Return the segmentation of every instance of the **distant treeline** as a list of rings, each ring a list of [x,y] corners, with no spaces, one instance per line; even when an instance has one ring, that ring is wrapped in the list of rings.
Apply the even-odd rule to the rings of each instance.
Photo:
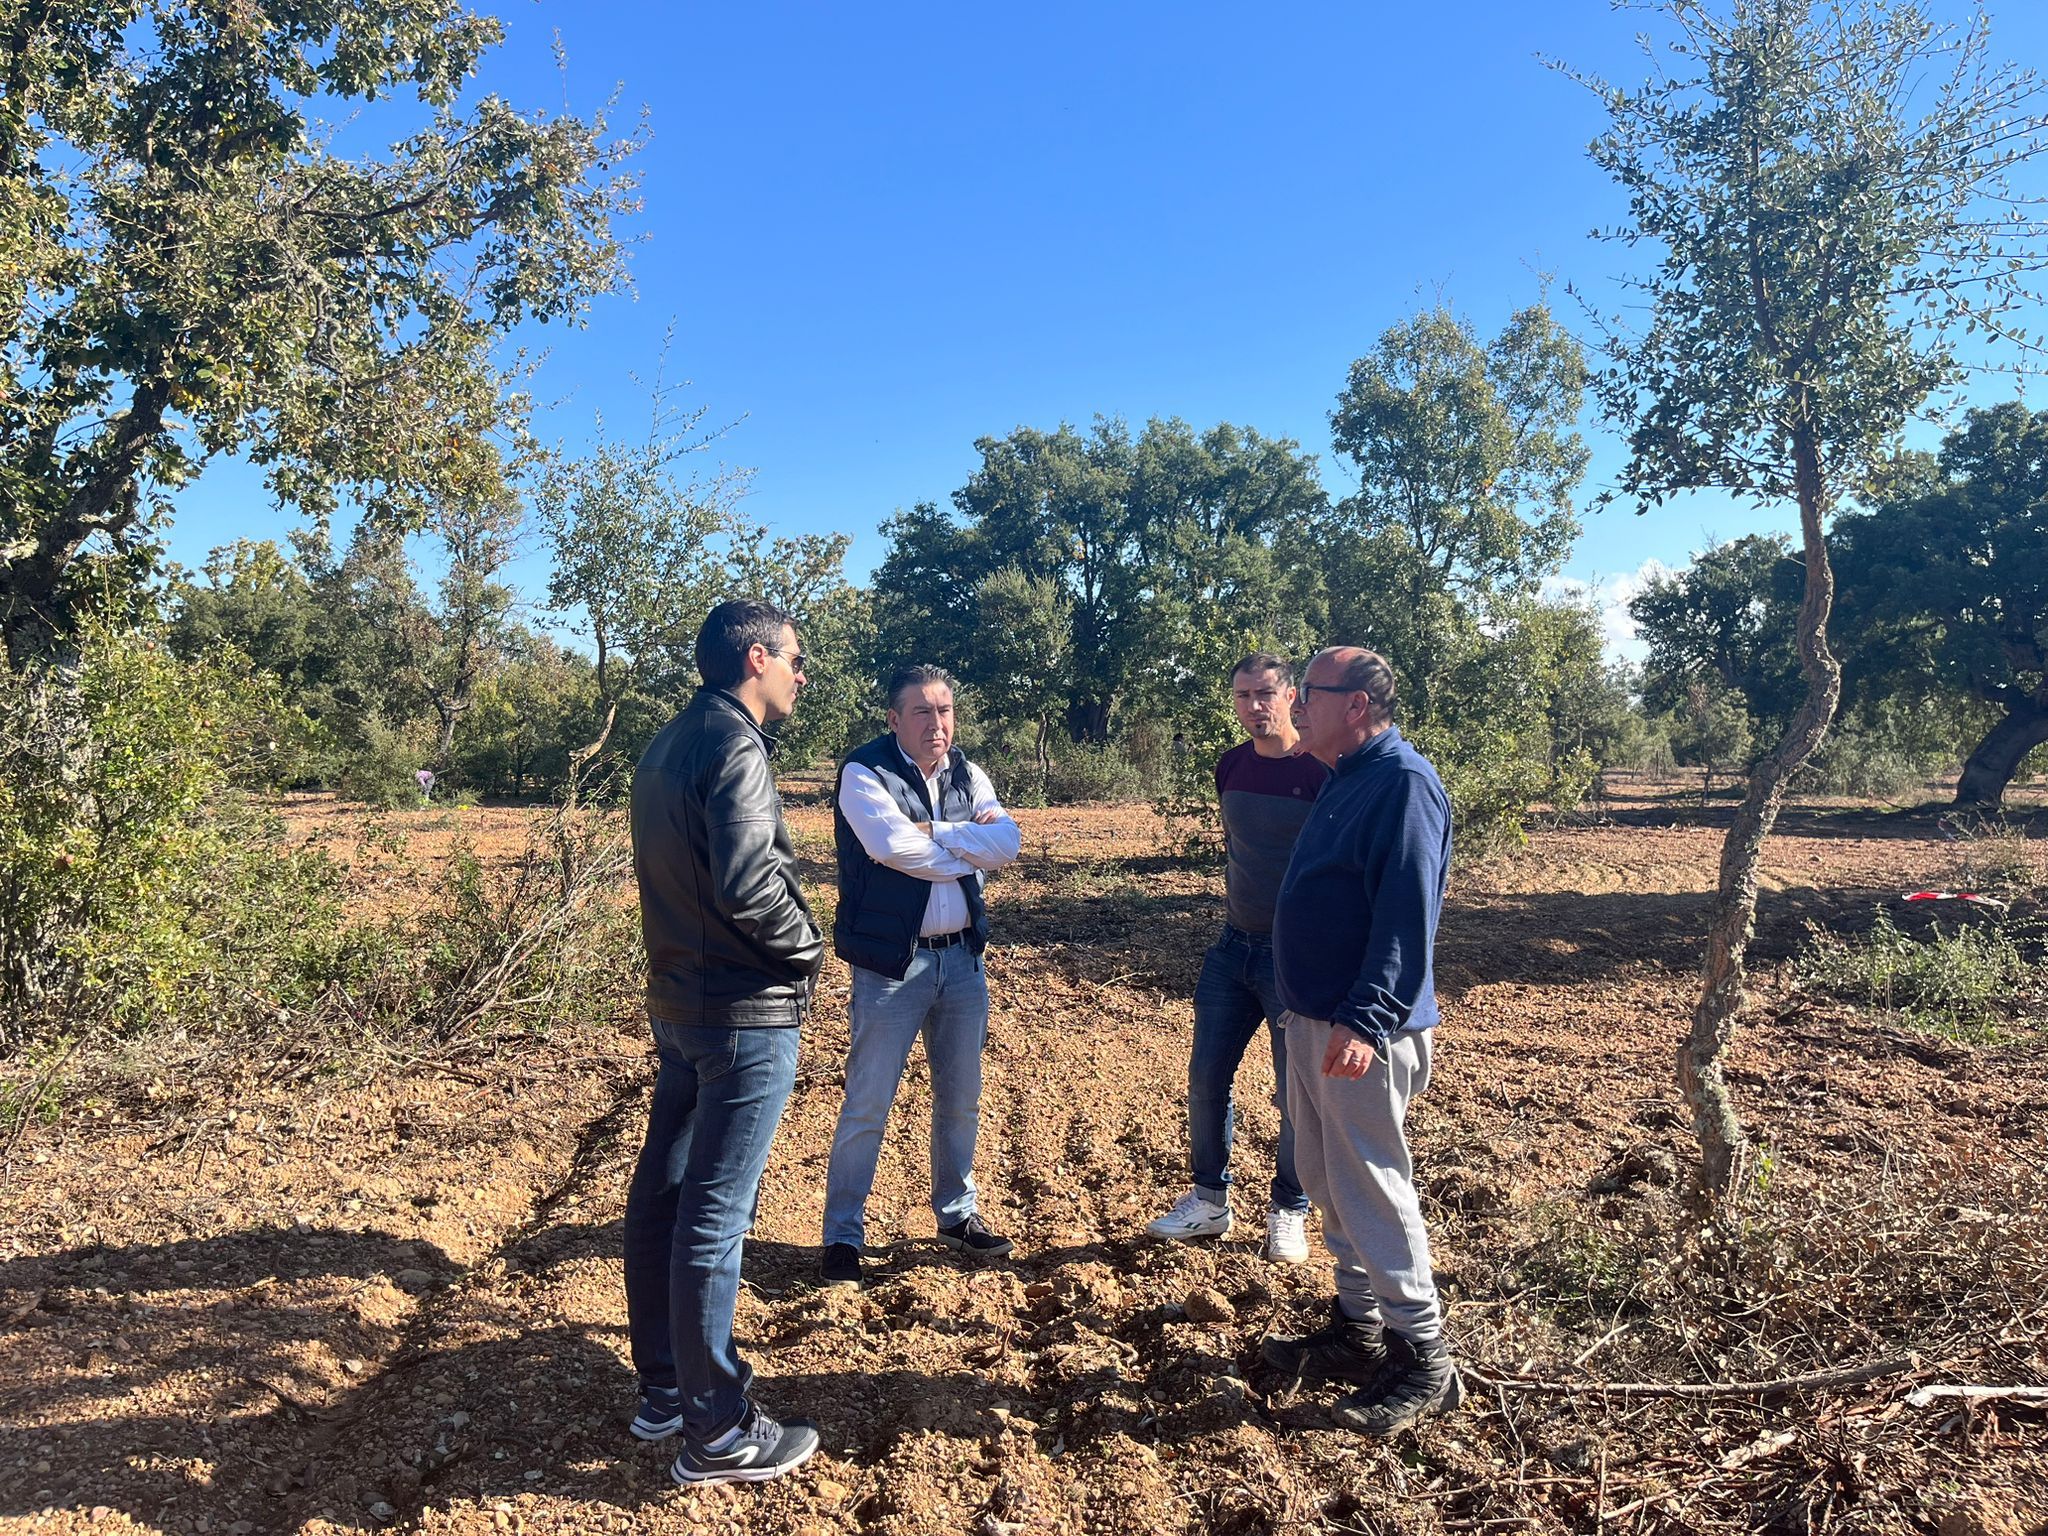
[[[607,448],[555,471],[533,499],[438,513],[411,542],[368,521],[338,553],[317,538],[234,543],[170,584],[169,635],[177,653],[240,652],[308,722],[283,772],[373,802],[417,800],[422,767],[445,795],[544,796],[615,780],[696,683],[688,647],[700,612],[730,591],[763,591],[799,616],[811,685],[782,742],[789,764],[829,759],[880,725],[879,677],[907,658],[943,663],[961,678],[972,737],[1013,799],[1149,798],[1199,788],[1202,767],[1233,738],[1223,681],[1238,655],[1265,647],[1300,659],[1321,643],[1358,640],[1385,651],[1401,677],[1400,721],[1444,766],[1469,844],[1511,841],[1531,804],[1569,808],[1610,765],[1739,774],[1800,697],[1792,625],[1803,577],[1784,539],[1752,537],[1712,549],[1631,601],[1649,656],[1641,667],[1607,661],[1599,615],[1584,601],[1540,595],[1572,548],[1585,451],[1574,431],[1584,374],[1577,347],[1535,306],[1488,343],[1442,309],[1405,321],[1353,367],[1331,415],[1335,451],[1361,476],[1357,493],[1333,499],[1301,445],[1224,423],[1203,432],[1177,420],[1020,430],[976,443],[981,464],[945,509],[925,502],[886,522],[887,552],[865,588],[845,579],[846,535],[775,539],[734,515],[727,485],[677,481],[671,452]],[[2042,734],[2040,648],[2014,643],[2044,585],[2038,488],[2024,481],[2048,422],[2004,405],[1975,415],[1939,455],[1906,455],[1837,530],[1843,576],[1836,628],[1849,659],[1848,714],[1806,782],[1845,792],[1893,795],[1978,753],[1979,798],[1996,793]],[[522,537],[537,526],[555,555],[549,591],[522,595],[501,578]]]

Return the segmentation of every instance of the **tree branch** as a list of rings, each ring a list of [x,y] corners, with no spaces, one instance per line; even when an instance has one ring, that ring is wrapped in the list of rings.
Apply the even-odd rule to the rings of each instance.
[[[1858,1365],[1771,1379],[1721,1383],[1575,1382],[1490,1375],[1469,1365],[1460,1368],[1469,1379],[1489,1391],[1509,1391],[1566,1396],[1593,1395],[1662,1398],[1766,1397],[1788,1393],[1832,1390],[1914,1372],[1920,1368],[1920,1357],[1911,1354]]]

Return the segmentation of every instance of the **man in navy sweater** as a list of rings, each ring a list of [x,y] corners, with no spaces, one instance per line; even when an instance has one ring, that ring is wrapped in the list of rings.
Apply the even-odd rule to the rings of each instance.
[[[1404,1128],[1407,1105],[1428,1083],[1436,1008],[1431,958],[1451,853],[1451,809],[1436,772],[1392,724],[1395,678],[1382,656],[1352,646],[1319,651],[1305,673],[1295,710],[1303,748],[1333,770],[1282,878],[1274,919],[1275,979],[1287,1012],[1288,1110],[1294,1128],[1296,1174],[1323,1217],[1324,1239],[1335,1260],[1336,1297],[1329,1325],[1303,1337],[1265,1339],[1262,1358],[1300,1377],[1341,1381],[1357,1387],[1332,1409],[1336,1423],[1381,1438],[1458,1404],[1463,1394],[1447,1343]]]

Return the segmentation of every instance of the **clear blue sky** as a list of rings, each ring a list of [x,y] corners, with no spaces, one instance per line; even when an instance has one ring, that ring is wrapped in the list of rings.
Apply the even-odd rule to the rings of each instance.
[[[742,419],[717,451],[756,470],[749,513],[781,530],[849,530],[858,577],[883,553],[877,525],[896,508],[946,497],[973,469],[975,437],[1109,414],[1248,424],[1317,452],[1333,492],[1347,480],[1329,454],[1327,412],[1350,362],[1399,316],[1441,294],[1489,333],[1551,273],[1608,299],[1629,254],[1588,234],[1620,213],[1618,192],[1583,156],[1603,117],[1593,96],[1540,62],[1552,55],[1631,85],[1644,76],[1635,16],[1598,0],[1444,0],[1428,5],[1041,4],[1029,7],[498,3],[509,34],[477,83],[521,105],[591,111],[618,88],[622,121],[644,104],[653,138],[638,162],[646,203],[632,260],[637,295],[600,300],[584,332],[538,331],[526,340],[552,347],[536,393],[557,404],[544,429],[573,443],[599,409],[620,425],[640,423],[663,329],[677,330],[671,366],[718,419]],[[1791,524],[1789,513],[1701,501],[1641,518],[1619,509],[1592,516],[1569,571],[1579,578],[1626,576],[1651,558],[1678,566],[1707,539]],[[268,522],[255,476],[230,464],[187,491],[172,546],[181,560]],[[2026,64],[2048,63],[2048,6],[1998,0],[1997,51]],[[1595,490],[1617,452],[1591,417]],[[551,57],[557,31],[568,56],[566,77]]]

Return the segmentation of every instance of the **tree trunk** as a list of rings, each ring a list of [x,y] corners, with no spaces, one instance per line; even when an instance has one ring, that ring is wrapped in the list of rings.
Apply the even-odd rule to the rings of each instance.
[[[1694,1011],[1689,1036],[1678,1052],[1678,1080],[1692,1113],[1702,1156],[1702,1187],[1710,1196],[1726,1193],[1746,1155],[1747,1144],[1725,1080],[1723,1062],[1745,1002],[1743,958],[1753,932],[1762,844],[1776,821],[1786,783],[1823,741],[1839,701],[1842,669],[1827,644],[1826,627],[1836,586],[1822,530],[1828,488],[1812,431],[1801,428],[1794,433],[1795,485],[1799,503],[1806,569],[1805,590],[1798,621],[1798,645],[1808,693],[1775,750],[1758,761],[1749,775],[1748,791],[1724,840],[1718,886],[1709,928],[1701,997]]]
[[[434,768],[437,774],[447,773],[452,757],[452,751],[459,708],[454,702],[437,698],[432,701],[440,720],[440,724],[434,758]]]
[[[74,457],[93,456],[97,468],[23,545],[7,549],[0,563],[0,640],[17,669],[50,655],[72,622],[62,593],[65,577],[83,545],[97,532],[112,533],[131,526],[140,518],[136,479],[147,448],[159,434],[170,397],[169,383],[153,376],[137,387],[126,410],[87,448],[78,449]]]
[[[1954,799],[1954,804],[1999,807],[2006,789],[2026,754],[2048,740],[2048,707],[2035,700],[2027,699],[2011,703],[2008,714],[1997,722],[1973,750],[1964,765]]]
[[[1049,786],[1050,766],[1048,748],[1049,716],[1042,710],[1039,716],[1035,747],[1036,759],[1040,781],[1040,796],[1041,802],[1049,798]]]
[[[610,698],[605,701],[605,710],[599,731],[595,739],[585,746],[571,751],[568,756],[565,807],[574,810],[579,802],[582,777],[589,764],[602,750],[610,735],[616,720],[619,704],[617,698]]]
[[[1070,737],[1076,743],[1099,743],[1107,740],[1111,703],[1111,699],[1081,697],[1070,701],[1067,712]]]

